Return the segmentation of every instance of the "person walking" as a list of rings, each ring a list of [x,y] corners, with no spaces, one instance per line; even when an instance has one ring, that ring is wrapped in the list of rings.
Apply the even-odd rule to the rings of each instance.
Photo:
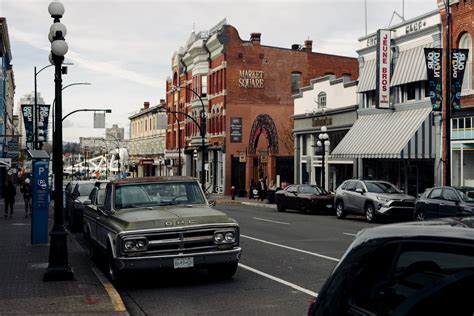
[[[26,178],[20,190],[23,195],[25,206],[25,218],[27,218],[31,216],[32,208],[32,190],[29,178]]]
[[[13,206],[15,202],[16,188],[11,180],[9,180],[5,188],[5,200],[4,198],[5,204],[5,217],[7,217],[8,215],[8,207],[10,210],[10,214],[9,216],[12,217],[13,215]]]
[[[260,178],[259,182],[258,183],[259,197],[260,201],[264,201],[262,200],[266,199],[267,187],[265,180],[266,179]]]

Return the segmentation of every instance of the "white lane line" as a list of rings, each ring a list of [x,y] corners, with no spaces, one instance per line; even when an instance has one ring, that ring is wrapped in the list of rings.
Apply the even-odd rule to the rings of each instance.
[[[266,273],[255,269],[245,265],[241,263],[239,263],[239,267],[255,273],[272,280],[290,287],[294,289],[307,294],[313,297],[317,297],[318,293],[312,291],[304,288],[292,283]]]
[[[344,232],[343,234],[351,236],[357,236],[357,234],[347,233]]]
[[[255,217],[252,219],[263,221],[275,223],[280,224],[286,225],[290,225],[290,223],[276,221],[267,219],[259,218]]]
[[[340,261],[340,259],[335,258],[316,253],[311,252],[304,250],[283,245],[271,242],[256,238],[244,235],[241,234],[240,237],[242,237],[256,241],[257,241],[271,245],[276,246],[287,249],[303,253],[322,258],[338,262]]]

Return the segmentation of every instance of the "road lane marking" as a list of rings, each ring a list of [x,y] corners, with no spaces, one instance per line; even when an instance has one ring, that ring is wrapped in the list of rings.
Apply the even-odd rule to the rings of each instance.
[[[307,294],[313,297],[317,297],[318,293],[312,291],[304,288],[292,283],[266,273],[250,267],[245,265],[241,263],[239,263],[239,267],[255,273],[272,280],[277,282],[288,286],[294,289]]]
[[[347,233],[344,232],[343,234],[351,236],[357,236],[357,234]]]
[[[316,253],[300,249],[287,246],[271,242],[241,234],[240,236],[245,238],[275,246],[295,251],[303,253],[322,258],[338,262],[341,260],[336,258],[335,258]]]
[[[290,225],[290,223],[276,221],[267,219],[259,218],[255,217],[252,219],[263,221],[275,223],[280,224],[286,225]]]

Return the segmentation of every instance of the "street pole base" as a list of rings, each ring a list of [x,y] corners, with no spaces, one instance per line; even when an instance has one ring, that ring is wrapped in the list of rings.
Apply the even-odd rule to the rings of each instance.
[[[63,225],[54,225],[50,233],[50,241],[49,264],[44,275],[43,281],[68,281],[74,279],[74,275],[72,270],[68,262],[67,237],[67,233]]]
[[[71,267],[68,265],[69,266],[61,267],[48,267],[43,277],[43,281],[47,282],[54,281],[70,281],[74,279],[74,274]]]

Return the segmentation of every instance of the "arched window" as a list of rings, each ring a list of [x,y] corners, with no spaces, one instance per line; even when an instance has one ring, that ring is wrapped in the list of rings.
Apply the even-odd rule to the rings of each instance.
[[[317,99],[318,107],[319,108],[326,108],[326,96],[327,96],[325,92],[320,92],[318,95]]]
[[[472,56],[473,52],[472,39],[470,34],[468,33],[464,33],[461,37],[459,41],[459,48],[465,49],[469,49],[468,60],[466,64],[466,66],[463,81],[462,90],[471,90],[472,88],[472,74],[473,76],[472,67]]]

